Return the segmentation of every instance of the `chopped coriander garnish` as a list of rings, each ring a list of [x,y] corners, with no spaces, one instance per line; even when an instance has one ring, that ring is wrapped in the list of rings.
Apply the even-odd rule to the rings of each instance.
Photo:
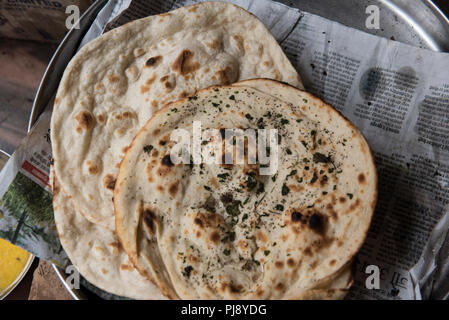
[[[223,174],[218,174],[217,177],[222,180],[224,180],[229,177],[229,173],[221,173]]]
[[[264,186],[265,185],[261,182],[259,182],[259,185],[257,191],[256,189],[256,194],[259,194],[265,191]]]
[[[188,266],[184,268],[184,272],[183,273],[184,277],[185,277],[189,278],[191,274],[191,272],[193,269],[193,267],[192,266]]]
[[[289,174],[288,176],[287,174],[287,177],[294,176],[297,172],[297,170],[292,170]]]
[[[284,210],[284,206],[281,204],[277,204],[275,207],[275,209],[279,211],[283,211]]]
[[[286,184],[284,183],[282,187],[282,192],[281,192],[283,196],[287,195],[290,191],[290,190]]]
[[[154,147],[151,145],[146,145],[145,147],[144,145],[143,151],[148,154],[151,152]]]
[[[264,253],[265,256],[268,256],[270,254],[270,250],[265,250]]]
[[[233,201],[232,202],[232,203],[226,206],[226,211],[229,215],[234,216],[236,216],[240,214],[241,213],[239,207],[241,205],[241,201],[237,200]]]
[[[246,182],[246,186],[248,190],[249,191],[253,190],[257,185],[257,181],[254,177],[253,175],[248,175],[247,178]]]
[[[220,200],[221,200],[223,204],[228,204],[232,202],[233,200],[232,194],[228,193],[223,194],[220,198]]]
[[[225,249],[223,252],[224,255],[229,256],[230,254],[231,253],[229,249]]]
[[[329,156],[327,156],[321,153],[317,152],[313,154],[313,161],[316,163],[330,163],[332,162],[330,154]]]

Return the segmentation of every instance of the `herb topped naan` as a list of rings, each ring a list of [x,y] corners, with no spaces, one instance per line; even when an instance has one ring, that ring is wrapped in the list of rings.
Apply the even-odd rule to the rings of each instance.
[[[138,133],[122,161],[114,193],[117,233],[123,247],[139,270],[153,275],[159,287],[170,297],[185,299],[299,299],[332,295],[335,291],[320,291],[345,271],[363,243],[370,224],[377,197],[377,175],[371,151],[363,135],[333,108],[312,95],[280,82],[264,79],[241,82],[231,86],[212,87],[198,91],[194,96],[170,104],[153,116]],[[195,122],[201,123],[201,148],[210,147],[210,155],[218,159],[243,157],[243,163],[195,162],[193,148],[179,148],[180,154],[187,149],[188,163],[177,162],[171,150],[180,144],[173,139],[173,133],[182,130],[195,137]],[[252,129],[261,135],[263,130],[277,130],[276,144],[263,145],[248,138],[241,149],[232,154],[234,139],[222,133],[231,129]],[[277,155],[268,163],[260,163],[260,154],[251,162],[250,148]],[[260,174],[275,161],[276,166],[271,174]],[[205,137],[207,129],[215,129],[219,134]]]

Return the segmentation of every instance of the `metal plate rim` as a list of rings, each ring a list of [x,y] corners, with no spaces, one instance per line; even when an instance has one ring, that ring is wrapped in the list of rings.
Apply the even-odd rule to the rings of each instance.
[[[34,254],[29,253],[29,257],[24,267],[20,273],[17,277],[12,283],[0,296],[0,300],[2,300],[6,298],[10,293],[14,291],[14,290],[20,283],[28,272],[35,258]]]
[[[72,28],[67,34],[61,42],[51,60],[42,78],[35,97],[28,123],[28,132],[31,130],[39,115],[43,110],[43,106],[38,104],[38,103],[45,89],[45,85],[48,79],[49,74],[52,70],[51,69],[54,65],[60,55],[63,48],[71,39],[73,32]],[[76,300],[82,300],[86,299],[80,290],[71,289],[66,282],[67,277],[65,273],[61,268],[54,264],[52,264],[53,269],[71,296]],[[433,13],[443,19],[449,28],[449,19],[432,0],[423,0],[428,4]],[[88,16],[88,12],[91,15],[98,13],[106,1],[98,1],[91,5],[85,13],[80,19],[80,21]]]
[[[64,287],[72,297],[75,300],[86,300],[82,293],[79,289],[73,289],[68,285],[66,281],[67,277],[63,269],[62,269],[55,264],[51,264],[54,271],[62,283]]]
[[[43,110],[44,106],[38,103],[41,97],[45,91],[45,85],[51,73],[51,67],[53,67],[63,48],[71,39],[74,29],[71,29],[67,34],[61,42],[50,61],[44,74],[37,90],[28,122],[28,132],[29,132],[40,114]],[[427,4],[434,15],[443,19],[449,29],[449,18],[442,11],[434,2],[433,0],[421,0]],[[80,19],[80,21],[89,17],[96,13],[98,13],[103,6],[106,0],[101,0],[93,3],[87,10]],[[449,43],[449,37],[448,40]]]
[[[430,6],[433,11],[441,17],[442,17],[445,22],[449,25],[449,19],[447,15],[435,4],[433,0],[427,0],[427,2]]]

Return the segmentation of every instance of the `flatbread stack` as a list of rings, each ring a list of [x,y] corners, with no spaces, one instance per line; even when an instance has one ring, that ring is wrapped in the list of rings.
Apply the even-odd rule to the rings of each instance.
[[[56,175],[65,191],[73,197],[76,209],[90,221],[114,231],[114,213],[111,199],[120,161],[137,132],[156,110],[168,103],[193,94],[199,89],[212,85],[228,84],[247,79],[262,77],[286,82],[297,87],[302,87],[299,76],[271,34],[257,18],[241,8],[226,3],[212,2],[178,9],[169,13],[137,20],[112,30],[83,47],[68,65],[58,89],[51,122],[52,142]]]
[[[122,162],[114,194],[117,233],[125,250],[137,267],[151,274],[164,292],[182,299],[296,299],[308,290],[314,289],[346,267],[362,244],[369,226],[376,199],[376,172],[368,144],[357,129],[331,107],[308,93],[276,81],[261,79],[241,82],[231,86],[212,87],[198,91],[195,96],[175,102],[156,113],[138,133]],[[191,164],[177,163],[172,132],[182,129],[193,134],[193,121],[199,121],[204,128],[220,130],[234,128],[249,129],[260,128],[277,130],[278,168],[275,174],[262,175],[259,162],[250,164],[249,141],[243,153],[248,159],[242,164],[211,163]],[[218,148],[211,148],[220,160],[231,150],[221,145],[228,139],[206,139],[202,136],[201,145],[219,143]]]
[[[84,277],[104,290],[118,295],[136,299],[167,299],[161,292],[157,286],[145,279],[135,270],[126,253],[121,247],[114,231],[109,230],[97,224],[91,223],[75,210],[71,199],[60,186],[57,179],[53,178],[53,203],[57,226],[61,242],[65,250],[69,254],[72,263]]]
[[[331,107],[304,91],[299,76],[271,34],[255,16],[236,6],[221,2],[207,2],[131,22],[108,32],[82,48],[67,67],[57,93],[51,124],[55,219],[62,244],[72,262],[85,278],[98,287],[114,294],[140,299],[342,299],[352,283],[352,261],[363,242],[369,226],[376,200],[377,177],[370,149],[361,133]],[[191,150],[180,150],[186,161],[175,164],[170,151],[176,144],[170,135],[176,131],[193,133],[195,120],[205,129],[213,129],[220,134],[200,142],[201,146],[221,151],[210,154],[217,159],[229,159],[225,133],[230,129],[247,130],[277,130],[276,148],[247,139],[239,151],[243,163],[222,163],[198,163],[192,160]],[[273,173],[261,174],[260,169],[272,166],[247,156],[251,147],[256,150],[263,148],[275,164]]]

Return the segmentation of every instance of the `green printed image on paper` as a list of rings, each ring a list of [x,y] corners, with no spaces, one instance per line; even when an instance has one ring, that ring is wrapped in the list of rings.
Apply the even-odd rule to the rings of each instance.
[[[58,237],[54,220],[51,194],[19,171],[0,200],[0,237],[6,239],[12,243],[19,246],[41,258],[60,265],[65,265],[67,258],[63,250]]]

